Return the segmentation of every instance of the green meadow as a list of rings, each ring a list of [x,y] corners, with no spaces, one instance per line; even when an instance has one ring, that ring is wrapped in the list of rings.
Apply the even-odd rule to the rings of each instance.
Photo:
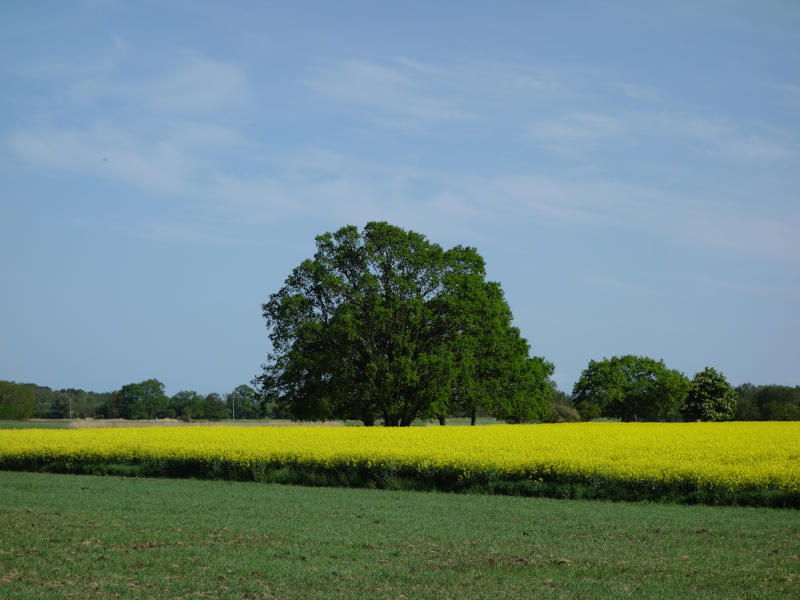
[[[114,598],[234,598],[238,599],[313,598],[800,598],[800,510],[537,499],[516,497],[290,486],[238,482],[106,477],[0,472],[0,597],[9,599]]]

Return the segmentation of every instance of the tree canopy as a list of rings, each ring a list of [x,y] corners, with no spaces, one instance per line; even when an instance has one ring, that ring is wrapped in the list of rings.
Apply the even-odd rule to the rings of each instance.
[[[686,398],[683,403],[681,411],[685,419],[691,421],[721,421],[733,419],[736,409],[737,395],[722,373],[711,367],[707,367],[702,371],[696,374],[692,381]]]
[[[272,346],[261,375],[254,380],[266,402],[274,402],[300,420],[357,419],[370,426],[381,418],[386,426],[407,425],[420,416],[445,418],[457,408],[473,415],[480,411],[514,422],[546,416],[549,392],[547,380],[554,366],[542,358],[530,357],[528,343],[512,325],[512,315],[499,284],[485,281],[485,262],[473,247],[458,246],[446,251],[423,235],[381,222],[369,222],[361,233],[352,225],[316,237],[316,253],[293,270],[282,288],[270,296],[262,308]]]
[[[770,385],[754,385],[749,382],[736,387],[738,398],[735,419],[740,420],[800,420],[800,386]]]
[[[689,380],[679,371],[667,369],[662,360],[629,355],[598,361],[592,359],[573,388],[573,399],[575,406],[585,420],[600,417],[618,418],[624,421],[646,421],[665,420],[673,416],[688,392]]]
[[[225,400],[229,411],[232,417],[238,419],[256,419],[264,416],[257,392],[252,388],[246,385],[240,385],[227,395]]]
[[[34,393],[27,386],[7,381],[0,381],[0,419],[26,419],[33,413],[35,401]]]
[[[114,418],[137,419],[152,419],[168,416],[166,412],[169,400],[164,393],[164,384],[156,379],[149,379],[138,383],[133,383],[125,385],[111,395],[106,406],[106,416]]]

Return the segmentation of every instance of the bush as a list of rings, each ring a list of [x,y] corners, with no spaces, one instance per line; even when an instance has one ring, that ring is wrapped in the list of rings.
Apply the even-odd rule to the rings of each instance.
[[[576,409],[566,404],[558,403],[552,403],[550,411],[550,415],[545,422],[552,423],[564,423],[581,421],[581,415]]]

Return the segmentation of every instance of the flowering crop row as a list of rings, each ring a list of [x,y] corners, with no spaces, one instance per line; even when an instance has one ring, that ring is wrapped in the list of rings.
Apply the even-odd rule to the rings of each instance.
[[[463,427],[375,428],[305,427],[272,428],[236,427],[136,428],[65,430],[0,430],[0,468],[38,468],[59,464],[58,470],[83,472],[82,466],[96,464],[159,465],[165,474],[209,476],[209,470],[253,478],[269,469],[289,469],[335,473],[361,473],[368,479],[376,473],[390,472],[409,479],[450,481],[449,489],[478,482],[497,481],[550,484],[615,485],[637,490],[651,489],[740,494],[744,492],[779,494],[782,505],[800,505],[800,422],[740,422],[732,423],[599,423]]]

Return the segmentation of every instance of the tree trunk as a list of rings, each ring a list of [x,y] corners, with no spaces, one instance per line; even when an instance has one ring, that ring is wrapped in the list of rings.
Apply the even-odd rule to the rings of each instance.
[[[475,426],[476,424],[476,410],[473,406],[471,413],[471,426]]]
[[[444,426],[446,425],[445,421],[447,419],[443,416],[439,416],[438,418],[440,426]]]

